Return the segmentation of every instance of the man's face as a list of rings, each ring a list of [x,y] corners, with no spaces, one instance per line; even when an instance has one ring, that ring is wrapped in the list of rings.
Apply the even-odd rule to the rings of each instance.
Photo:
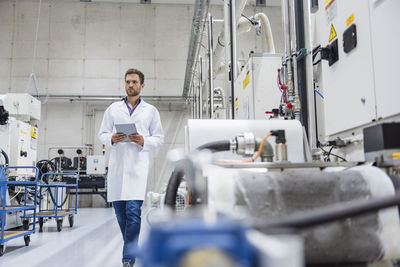
[[[141,85],[139,76],[136,74],[129,74],[126,76],[125,83],[125,87],[127,96],[136,96],[140,95],[141,91],[144,87],[144,84],[142,84]]]

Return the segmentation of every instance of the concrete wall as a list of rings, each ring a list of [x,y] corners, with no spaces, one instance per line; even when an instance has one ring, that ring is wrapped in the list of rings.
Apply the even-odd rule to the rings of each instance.
[[[147,5],[124,3],[108,3],[104,2],[81,3],[77,1],[43,0],[42,3],[35,59],[33,61],[35,33],[38,11],[38,0],[0,0],[0,93],[26,91],[29,74],[33,71],[37,74],[39,94],[124,94],[123,74],[127,68],[134,67],[142,70],[146,77],[144,95],[180,96],[182,92],[193,12],[193,6],[182,4],[155,4]],[[90,102],[50,101],[42,106],[42,118],[39,125],[39,144],[38,159],[48,158],[48,148],[55,146],[74,146],[93,145],[95,155],[101,152],[97,136],[98,127],[105,109],[111,102]],[[185,109],[184,105],[171,105],[167,103],[154,103],[160,110],[166,138],[164,147],[152,153],[152,163],[149,179],[148,189],[158,191],[163,188],[171,171],[165,163],[165,156],[168,150],[175,147],[184,147],[183,125],[190,116],[190,108]],[[261,53],[265,47],[263,39],[252,32],[238,38],[238,58],[246,57],[250,49]],[[265,9],[270,18],[278,52],[282,51],[281,15],[279,7],[271,7]],[[215,19],[223,19],[223,6],[211,6],[211,11]],[[249,17],[263,8],[250,7],[243,13]],[[218,22],[215,26],[215,38],[223,24]],[[32,86],[27,91],[32,94],[36,94],[36,89]]]

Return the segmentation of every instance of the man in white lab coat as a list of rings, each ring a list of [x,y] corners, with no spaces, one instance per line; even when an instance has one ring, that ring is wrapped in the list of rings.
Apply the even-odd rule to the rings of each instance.
[[[153,106],[142,100],[140,96],[141,92],[144,87],[144,77],[143,73],[135,69],[128,69],[125,75],[125,82],[126,96],[121,101],[113,103],[106,109],[99,133],[99,137],[103,144],[111,149],[108,168],[107,191],[107,198],[109,202],[112,202],[119,225],[123,236],[124,244],[122,261],[124,266],[133,266],[135,260],[134,251],[136,250],[138,237],[140,231],[141,215],[141,208],[145,195],[149,165],[149,151],[160,147],[163,143],[164,136],[158,110]],[[129,142],[121,142],[126,138],[125,134],[116,132],[115,125],[133,123],[136,125],[137,133],[128,135]]]

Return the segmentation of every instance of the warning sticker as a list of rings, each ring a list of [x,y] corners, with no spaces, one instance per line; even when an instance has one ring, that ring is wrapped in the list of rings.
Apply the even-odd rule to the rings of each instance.
[[[238,101],[239,103],[237,96],[235,99],[235,109],[237,112],[239,104]]]
[[[353,13],[347,18],[346,23],[346,27],[347,27],[354,22],[354,13]]]
[[[335,28],[333,24],[331,24],[329,39],[329,43],[330,42],[335,38],[337,37],[337,34]]]
[[[249,73],[249,69],[246,69],[246,77],[243,81],[243,89],[245,89],[249,83],[250,81]]]
[[[329,0],[331,1],[325,1],[326,7],[325,5],[325,9],[327,21],[327,23],[333,22],[332,21],[337,15],[338,14],[337,1],[333,0]]]
[[[35,139],[37,138],[37,128],[33,126],[31,126],[31,137]]]

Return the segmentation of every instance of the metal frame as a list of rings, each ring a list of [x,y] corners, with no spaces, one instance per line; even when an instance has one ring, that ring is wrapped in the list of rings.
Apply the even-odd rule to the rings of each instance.
[[[8,166],[4,168],[0,165],[0,192],[2,193],[1,197],[3,200],[2,206],[0,212],[1,218],[0,241],[0,245],[3,246],[5,242],[23,236],[25,237],[25,244],[28,245],[29,243],[29,235],[35,233],[35,223],[33,224],[33,228],[30,230],[16,230],[11,232],[21,232],[19,233],[5,238],[5,234],[10,231],[5,231],[5,218],[7,213],[15,211],[24,211],[24,216],[21,217],[26,217],[26,212],[33,209],[33,215],[31,216],[35,222],[36,218],[37,192],[38,185],[37,183],[39,171],[37,167],[33,166]],[[30,168],[36,170],[35,179],[34,181],[8,181],[5,172],[8,169],[22,169]],[[9,186],[25,186],[24,197],[24,206],[6,206],[6,197],[8,190]],[[34,199],[33,205],[27,205],[27,194],[30,187],[34,188]],[[0,255],[4,254],[3,253],[3,247],[1,247]]]

